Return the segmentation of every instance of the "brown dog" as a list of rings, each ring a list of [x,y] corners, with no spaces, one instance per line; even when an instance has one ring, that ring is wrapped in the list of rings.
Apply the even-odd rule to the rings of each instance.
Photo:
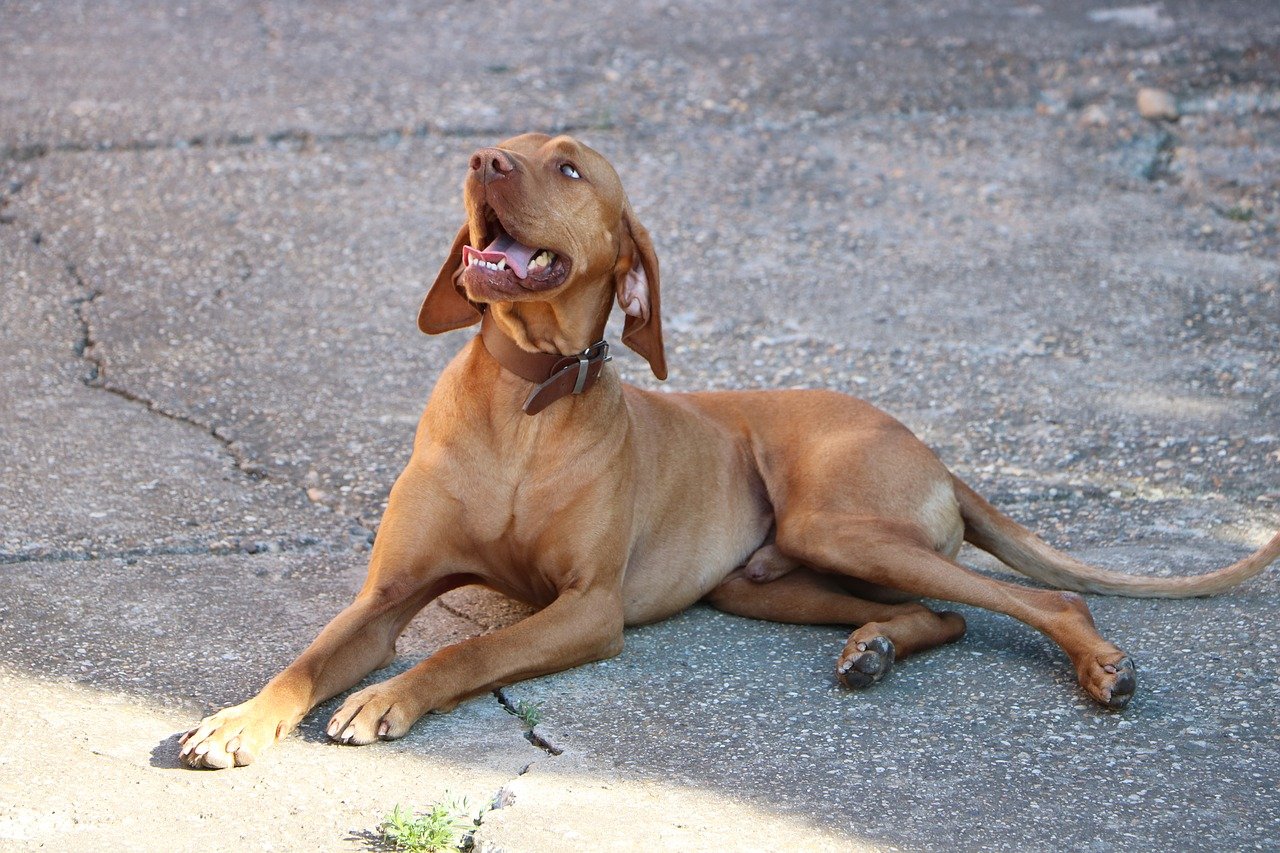
[[[1054,550],[993,508],[958,479],[900,423],[865,402],[829,391],[651,394],[621,384],[608,361],[602,332],[615,299],[627,314],[622,339],[665,378],[657,257],[609,162],[572,138],[529,134],[475,153],[465,183],[467,219],[421,309],[419,328],[433,334],[483,321],[482,330],[443,371],[421,420],[411,461],[393,488],[361,593],[298,658],[253,699],[210,716],[182,738],[182,760],[194,767],[244,765],[293,728],[310,709],[392,661],[398,634],[424,605],[451,588],[478,582],[543,609],[513,626],[448,647],[403,674],[350,695],[327,725],[333,740],[356,745],[403,736],[421,715],[502,685],[615,655],[623,648],[623,626],[660,620],[701,599],[732,613],[777,621],[858,625],[837,659],[837,676],[849,686],[864,687],[882,678],[895,660],[961,637],[964,619],[886,595],[890,590],[976,605],[1006,613],[1044,632],[1065,650],[1085,691],[1108,708],[1123,708],[1137,685],[1129,657],[1100,636],[1078,594],[1007,584],[969,571],[952,560],[965,539],[1033,578],[1071,590],[1146,596],[1197,596],[1221,591],[1255,574],[1280,556],[1280,533],[1253,555],[1217,573],[1182,579],[1135,578],[1086,566]]]

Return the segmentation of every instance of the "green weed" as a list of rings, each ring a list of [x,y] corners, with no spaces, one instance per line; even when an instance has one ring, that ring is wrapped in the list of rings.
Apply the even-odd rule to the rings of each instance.
[[[378,828],[381,840],[392,849],[409,853],[435,853],[468,849],[472,835],[480,824],[486,807],[475,808],[465,799],[448,798],[442,802],[433,804],[427,812],[415,815],[397,804],[389,815],[383,819]]]
[[[530,731],[542,721],[542,710],[538,704],[521,700],[516,706],[513,712],[525,725]]]

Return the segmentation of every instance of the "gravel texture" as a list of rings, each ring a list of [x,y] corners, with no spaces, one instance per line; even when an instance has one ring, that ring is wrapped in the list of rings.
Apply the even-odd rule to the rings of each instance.
[[[1093,709],[1053,645],[1012,620],[969,609],[966,640],[903,664],[871,692],[847,693],[832,678],[841,631],[748,622],[701,609],[629,633],[621,657],[477,698],[392,745],[339,749],[322,738],[323,711],[254,768],[218,775],[177,771],[173,736],[209,709],[243,699],[299,651],[357,589],[388,490],[408,454],[415,421],[438,372],[471,332],[424,339],[413,319],[460,218],[460,181],[471,150],[522,130],[572,130],[613,159],[662,257],[670,389],[828,386],[866,397],[907,422],[974,488],[1063,548],[1125,572],[1196,573],[1238,558],[1280,527],[1280,5],[1268,2],[1058,3],[551,2],[490,9],[464,3],[7,3],[0,11],[0,634],[0,848],[360,850],[396,802],[421,808],[449,792],[504,800],[475,835],[479,850],[650,849],[1274,849],[1279,825],[1277,571],[1217,599],[1176,602],[1091,599],[1099,626],[1138,661],[1140,693],[1123,715]],[[396,668],[527,612],[489,592],[466,588],[427,608],[402,641]],[[543,717],[530,739],[504,707],[537,702]],[[657,388],[642,362],[623,352],[615,363],[632,382]]]

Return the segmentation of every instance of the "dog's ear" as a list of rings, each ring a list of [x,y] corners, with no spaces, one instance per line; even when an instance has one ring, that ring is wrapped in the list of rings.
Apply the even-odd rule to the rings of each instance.
[[[647,360],[655,376],[661,380],[666,379],[667,373],[661,324],[659,265],[649,234],[639,222],[628,204],[625,208],[622,223],[622,249],[614,273],[617,300],[626,315],[621,341]]]
[[[418,318],[418,328],[426,334],[436,334],[472,325],[482,318],[478,308],[467,299],[455,282],[462,269],[462,253],[470,238],[469,225],[465,224],[459,230],[448,255],[433,284],[422,304]]]

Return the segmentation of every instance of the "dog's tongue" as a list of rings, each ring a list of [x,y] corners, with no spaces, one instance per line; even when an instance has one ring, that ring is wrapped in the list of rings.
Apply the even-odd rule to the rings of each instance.
[[[523,279],[527,277],[529,263],[537,250],[521,243],[513,237],[505,233],[502,233],[484,250],[486,254],[493,253],[504,255],[508,265],[516,274],[518,278]]]

